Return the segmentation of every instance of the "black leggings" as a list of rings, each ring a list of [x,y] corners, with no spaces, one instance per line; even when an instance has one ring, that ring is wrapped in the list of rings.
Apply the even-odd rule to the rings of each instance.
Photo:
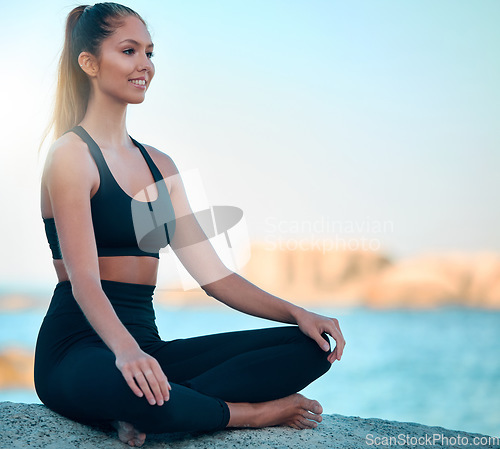
[[[73,420],[85,423],[95,423],[119,420],[131,423],[138,429],[147,433],[159,433],[183,431],[212,431],[224,429],[229,422],[230,414],[227,402],[262,402],[284,397],[297,392],[328,371],[331,365],[327,359],[328,352],[323,351],[316,342],[306,335],[295,325],[229,332],[190,338],[162,341],[158,334],[152,300],[155,286],[101,280],[101,284],[119,317],[144,351],[158,360],[171,385],[170,398],[163,406],[150,405],[145,397],[139,398],[133,393],[115,364],[115,357],[89,324],[74,298],[70,281],[59,282],[55,288],[50,305],[39,332],[35,354],[35,387],[40,400],[51,409]],[[322,335],[329,342],[328,335]]]

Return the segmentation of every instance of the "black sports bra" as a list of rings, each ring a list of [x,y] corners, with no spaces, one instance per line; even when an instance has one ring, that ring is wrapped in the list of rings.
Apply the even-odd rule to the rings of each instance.
[[[169,244],[175,231],[175,216],[169,193],[161,173],[144,147],[131,137],[134,144],[139,148],[151,171],[158,190],[157,200],[144,202],[134,199],[122,190],[114,178],[98,145],[81,126],[76,126],[66,132],[74,132],[87,144],[98,169],[100,180],[99,188],[91,199],[91,211],[97,250],[99,257],[122,256],[149,256],[159,258],[159,250]],[[52,254],[53,259],[62,259],[54,218],[43,218],[46,234]]]

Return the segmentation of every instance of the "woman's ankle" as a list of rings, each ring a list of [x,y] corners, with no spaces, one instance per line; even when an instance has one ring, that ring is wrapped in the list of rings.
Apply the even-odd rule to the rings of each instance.
[[[258,418],[259,414],[258,405],[260,405],[256,403],[252,403],[244,402],[236,403],[226,402],[230,410],[230,419],[226,427],[249,427],[253,428],[255,427],[259,427]]]

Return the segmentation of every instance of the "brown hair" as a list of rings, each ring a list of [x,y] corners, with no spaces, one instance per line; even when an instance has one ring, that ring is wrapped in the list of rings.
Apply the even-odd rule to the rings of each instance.
[[[67,16],[64,44],[58,65],[58,78],[55,96],[55,102],[52,116],[42,138],[41,146],[52,129],[54,141],[82,120],[86,111],[90,93],[90,83],[88,77],[78,64],[78,58],[81,51],[86,51],[98,57],[103,40],[114,32],[123,18],[132,15],[138,18],[145,24],[145,22],[137,13],[127,6],[110,2],[103,2],[92,6],[84,5],[75,7]]]

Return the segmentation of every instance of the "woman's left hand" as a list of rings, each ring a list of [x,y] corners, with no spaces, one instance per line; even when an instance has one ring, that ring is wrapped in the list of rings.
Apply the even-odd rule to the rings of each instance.
[[[326,342],[325,338],[320,334],[324,333],[329,334],[336,342],[336,348],[328,355],[327,359],[331,364],[336,360],[340,360],[346,343],[344,338],[340,329],[339,323],[337,319],[328,317],[311,312],[303,308],[297,315],[296,318],[297,324],[302,332],[317,342],[320,347],[326,352],[330,349],[330,345]]]

